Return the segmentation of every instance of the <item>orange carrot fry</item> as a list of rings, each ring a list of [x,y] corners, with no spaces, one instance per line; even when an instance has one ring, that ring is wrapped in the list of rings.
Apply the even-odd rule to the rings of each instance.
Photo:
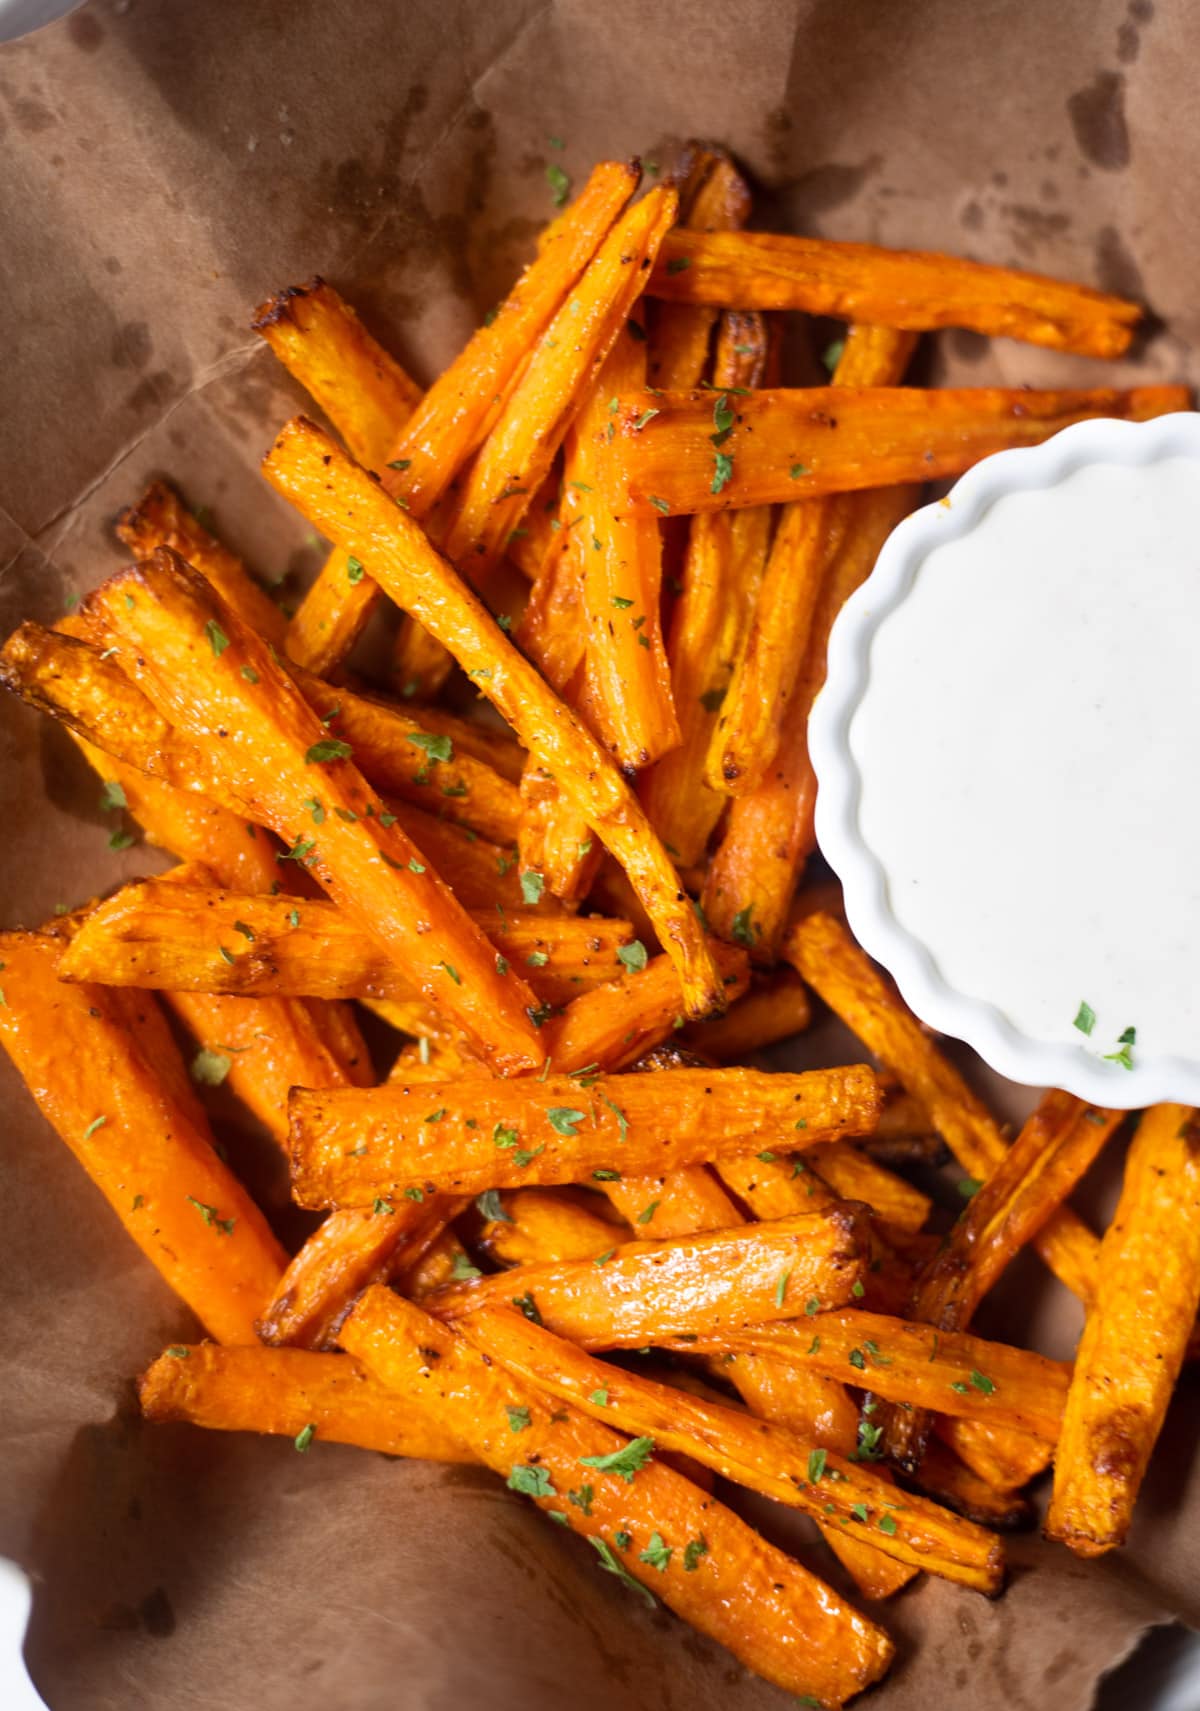
[[[653,386],[666,390],[697,386],[706,370],[710,337],[719,312],[712,304],[655,305],[649,328],[649,380]],[[744,224],[750,213],[751,198],[748,185],[729,158],[712,150],[700,150],[680,185],[679,223],[698,231],[733,230]]]
[[[706,771],[710,788],[743,796],[763,781],[779,746],[780,735],[789,711],[806,717],[807,708],[792,709],[793,695],[804,692],[803,659],[829,566],[843,541],[858,526],[864,501],[846,494],[788,505],[783,512],[758,591],[753,620],[733,673],[712,738]],[[915,343],[914,336],[884,328],[851,326],[833,377],[836,387],[893,386],[899,384]]]
[[[428,1415],[398,1407],[395,1396],[351,1356],[249,1346],[230,1348],[204,1343],[172,1346],[138,1379],[139,1400],[144,1417],[154,1422],[186,1422],[212,1430],[254,1432],[351,1444],[389,1455],[444,1462],[473,1462],[472,1453]]]
[[[662,1463],[646,1440],[631,1440],[565,1406],[550,1407],[539,1393],[413,1306],[378,1288],[366,1294],[342,1329],[343,1345],[406,1404],[454,1430],[483,1462],[594,1542],[604,1568],[641,1585],[764,1678],[823,1707],[835,1707],[884,1673],[893,1651],[886,1636],[775,1547],[768,1545],[721,1504]],[[513,1432],[513,1414],[521,1419],[523,1430]]]
[[[1018,1492],[991,1484],[970,1469],[945,1445],[935,1438],[930,1440],[923,1457],[919,1482],[922,1490],[939,1502],[983,1526],[1001,1530],[1020,1530],[1028,1527],[1033,1517],[1032,1504]]]
[[[664,246],[648,288],[652,295],[674,302],[704,303],[761,309],[800,309],[807,313],[918,331],[953,326],[1089,355],[1113,357],[1124,353],[1143,311],[1135,304],[1079,285],[1064,283],[1036,274],[982,264],[940,254],[898,250],[791,235],[737,232],[697,233],[677,229]]]
[[[476,1347],[542,1391],[624,1431],[651,1438],[657,1446],[688,1455],[725,1477],[828,1523],[837,1520],[890,1556],[986,1593],[998,1592],[1003,1575],[1003,1551],[995,1536],[920,1497],[900,1493],[877,1473],[832,1451],[820,1448],[780,1426],[753,1418],[738,1410],[602,1364],[508,1308],[490,1307],[464,1321],[461,1331]]]
[[[799,919],[786,939],[785,954],[811,986],[921,1103],[965,1170],[984,1182],[1004,1162],[1008,1144],[988,1112],[834,917],[818,912]],[[1094,1236],[1067,1207],[1059,1207],[1035,1238],[1040,1255],[1062,1281],[1087,1301],[1095,1292],[1097,1242]]]
[[[969,1202],[951,1234],[917,1280],[910,1315],[944,1330],[966,1330],[980,1301],[1022,1246],[1034,1237],[1073,1188],[1123,1118],[1121,1111],[1096,1109],[1064,1092],[1047,1092],[998,1167]],[[889,1408],[880,1421],[886,1453],[896,1464],[913,1473],[920,1467],[932,1422],[925,1410]]]
[[[161,1072],[164,1053],[172,1049],[162,1027],[149,1056],[128,1028],[123,1001],[99,987],[68,986],[57,981],[58,940],[33,933],[0,934],[6,1002],[0,1006],[0,1039],[43,1113],[81,1163],[146,1256],[218,1341],[253,1342],[255,1313],[274,1288],[287,1261],[261,1213],[214,1149],[212,1137],[192,1106],[180,1105]]]
[[[328,902],[282,896],[251,897],[200,885],[152,881],[130,884],[90,912],[65,953],[59,977],[180,992],[250,995],[277,998],[380,998],[409,1003],[420,999],[420,992],[370,936]],[[489,937],[498,958],[523,970],[544,1002],[558,1003],[621,973],[619,951],[632,937],[627,923],[599,918],[498,914],[480,909],[471,916]]]
[[[589,1209],[571,1190],[524,1189],[499,1195],[493,1203],[499,1211],[485,1221],[478,1244],[487,1256],[505,1268],[540,1262],[593,1259],[624,1238],[623,1228]]]
[[[1046,1439],[1007,1428],[995,1427],[982,1420],[939,1415],[934,1423],[937,1436],[980,1478],[997,1487],[1018,1489],[1045,1471],[1053,1459],[1054,1444]]]
[[[469,670],[488,672],[478,683],[541,763],[550,768],[562,788],[625,869],[653,920],[662,944],[679,966],[685,994],[685,1013],[698,1018],[724,1005],[724,993],[701,927],[667,857],[628,788],[602,749],[569,713],[425,539],[418,527],[365,477],[315,427],[300,420],[289,425],[265,461],[267,478],[313,519],[353,550],[356,544],[371,561],[380,580]]]
[[[763,961],[773,958],[804,860],[816,843],[811,827],[815,785],[807,750],[807,714],[816,692],[823,683],[829,631],[846,598],[868,575],[889,532],[916,502],[918,488],[894,487],[853,495],[854,524],[844,532],[843,545],[828,568],[810,630],[802,677],[790,698],[794,714],[785,721],[781,743],[766,777],[755,790],[733,799],[726,827],[704,886],[703,907],[716,932],[746,942]]]
[[[371,793],[342,741],[326,737],[324,727],[263,642],[214,597],[200,578],[166,552],[119,574],[90,597],[91,608],[123,643],[122,657],[151,699],[211,760],[213,767],[250,811],[292,844],[291,855],[401,964],[427,999],[438,997],[501,1072],[537,1064],[536,1036],[527,1014],[535,1002],[523,980],[497,974],[494,951],[438,876],[419,857],[405,833],[366,813]],[[222,741],[222,732],[236,732],[235,742]]]
[[[304,386],[334,425],[357,461],[379,470],[388,448],[421,400],[421,389],[367,330],[355,312],[326,281],[316,277],[305,285],[285,288],[256,309],[251,324],[291,374]]]
[[[811,1299],[830,1305],[847,1302],[864,1266],[864,1230],[854,1212],[842,1208],[665,1241],[624,1243],[596,1263],[594,1259],[530,1265],[442,1290],[428,1302],[429,1310],[447,1321],[459,1321],[495,1304],[532,1304],[538,1321],[559,1335],[590,1349],[633,1348],[675,1337],[720,1335],[724,1330],[793,1316]]]
[[[823,1313],[816,1309],[795,1324],[745,1328],[678,1344],[685,1352],[714,1353],[751,1349],[826,1373],[844,1382],[854,1382],[888,1400],[905,1401],[994,1426],[1030,1433],[1051,1443],[1057,1438],[1070,1374],[1068,1365],[963,1332],[945,1333],[887,1315],[851,1309]]]
[[[242,617],[276,645],[282,645],[287,623],[283,612],[254,580],[241,562],[185,507],[177,494],[164,482],[154,482],[136,505],[125,508],[116,521],[116,534],[138,560],[150,557],[161,547],[170,547],[204,576]]]
[[[294,1190],[300,1205],[366,1205],[378,1195],[413,1185],[471,1194],[488,1188],[605,1180],[598,1170],[642,1175],[795,1140],[800,1125],[808,1145],[871,1129],[879,1098],[872,1071],[862,1066],[776,1076],[748,1070],[679,1070],[651,1077],[597,1075],[588,1088],[564,1074],[517,1082],[484,1079],[408,1087],[400,1083],[367,1093],[294,1091],[291,1101]],[[445,1112],[435,1124],[424,1121],[430,1109]]]
[[[445,555],[478,585],[498,563],[509,536],[548,470],[586,387],[599,375],[645,280],[644,262],[652,260],[676,213],[675,192],[660,186],[627,210],[606,237],[573,292],[557,311],[462,485],[442,536]]]
[[[737,1206],[707,1165],[695,1165],[652,1176],[624,1176],[619,1180],[600,1183],[612,1205],[639,1234],[659,1240],[708,1231],[727,1229],[743,1221]]]
[[[568,212],[555,242],[529,266],[488,326],[479,328],[463,351],[427,392],[383,458],[388,491],[404,499],[414,517],[424,518],[486,435],[496,408],[495,400],[503,394],[568,291],[584,269],[638,181],[637,167],[601,162]],[[344,660],[365,626],[380,592],[359,558],[354,569],[344,548],[328,560],[289,627],[287,646],[292,659],[325,675]]]
[[[668,648],[672,686],[681,739],[679,746],[661,759],[643,783],[642,798],[652,822],[683,863],[699,862],[724,805],[724,795],[710,789],[704,778],[705,759],[719,709],[743,645],[767,559],[772,517],[768,508],[749,508],[736,514],[714,513],[691,521],[682,567],[681,590],[672,610]],[[713,369],[715,386],[738,389],[762,384],[766,338],[725,317],[717,343]],[[724,434],[730,394],[718,391],[714,415],[722,415],[716,438]]]
[[[720,1018],[694,1025],[685,1031],[685,1044],[716,1062],[743,1061],[753,1053],[784,1041],[807,1029],[811,1020],[811,1006],[807,989],[792,969],[786,967],[758,984]]]
[[[844,1199],[860,1201],[868,1205],[881,1221],[891,1229],[915,1233],[923,1228],[931,1210],[931,1202],[928,1196],[854,1147],[838,1145],[813,1154],[810,1162],[829,1186]]]
[[[711,392],[622,396],[613,417],[611,493],[613,504],[633,515],[680,514],[782,502],[828,494],[958,475],[987,454],[1009,447],[1038,444],[1071,423],[1099,416],[1138,421],[1191,407],[1188,387],[1150,386],[1123,391],[1107,387],[1088,390],[829,388],[764,390],[737,400],[730,436],[717,454],[712,443],[714,406]],[[658,412],[641,430],[636,427],[649,408]]]
[[[1088,1308],[1058,1442],[1053,1493],[1045,1530],[1081,1556],[1099,1555],[1124,1543],[1131,1522],[1134,1504],[1180,1370],[1200,1302],[1200,1127],[1194,1109],[1163,1103],[1143,1114],[1128,1154],[1121,1196],[1112,1222],[1101,1243],[1097,1293]]]

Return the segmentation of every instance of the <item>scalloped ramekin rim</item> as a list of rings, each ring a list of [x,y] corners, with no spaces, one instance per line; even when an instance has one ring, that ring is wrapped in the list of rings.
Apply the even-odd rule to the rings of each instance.
[[[989,1001],[959,991],[945,979],[928,950],[897,920],[889,905],[886,868],[865,842],[858,824],[862,782],[850,741],[850,728],[868,686],[870,646],[879,627],[907,597],[921,563],[935,547],[968,534],[995,501],[1008,494],[1050,488],[1085,466],[1100,463],[1140,467],[1177,456],[1200,460],[1200,412],[1177,412],[1140,423],[1104,418],[1075,423],[1038,445],[999,452],[974,465],[949,491],[950,505],[935,500],[904,519],[887,540],[869,577],[849,600],[831,630],[826,684],[814,704],[809,725],[809,752],[818,783],[815,820],[820,849],[842,881],[848,923],[862,947],[891,973],[904,999],[917,1016],[939,1032],[968,1043],[995,1071],[1024,1086],[1057,1086],[1095,1104],[1131,1109],[1166,1101],[1200,1105],[1200,1043],[1195,1062],[1175,1056],[1148,1056],[1135,1047],[1132,1070],[1100,1059],[1083,1043],[1056,1044],[1027,1035]]]

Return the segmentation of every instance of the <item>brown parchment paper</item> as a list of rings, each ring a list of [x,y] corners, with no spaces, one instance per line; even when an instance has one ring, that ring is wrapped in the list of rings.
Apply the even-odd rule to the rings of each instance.
[[[762,182],[761,218],[811,232],[954,250],[1087,280],[1147,299],[1163,324],[1121,373],[1200,379],[1200,226],[1195,213],[1199,25],[1185,0],[724,0],[287,0],[92,0],[68,20],[0,51],[0,274],[4,288],[0,406],[0,625],[52,616],[117,563],[108,524],[152,474],[168,472],[265,575],[304,575],[320,557],[304,528],[253,473],[274,427],[300,400],[247,329],[248,309],[273,289],[320,271],[335,281],[420,379],[431,377],[513,277],[550,207],[544,167],[553,159],[579,179],[595,157],[659,152],[689,133],[725,139]],[[409,1465],[323,1443],[301,1458],[287,1445],[140,1424],[128,1378],[193,1325],[113,1224],[99,1197],[37,1117],[6,1063],[0,1065],[0,1547],[35,1575],[32,1672],[53,1709],[460,1711],[467,1706],[763,1711],[786,1701],[668,1616],[646,1614],[585,1552],[483,1473]],[[998,1603],[927,1581],[881,1610],[902,1651],[878,1706],[1080,1710],[1149,1623],[1200,1619],[1200,1476],[1193,1450],[1196,1385],[1188,1379],[1168,1424],[1126,1553],[1087,1567],[1032,1536],[1012,1541],[1012,1585]],[[0,917],[22,925],[147,867],[147,851],[110,854],[94,787],[56,732],[10,702],[0,706]],[[1091,364],[958,333],[939,340],[928,362],[938,378],[1039,383],[1102,371]],[[1018,1310],[1049,1352],[1070,1353],[1078,1321],[1030,1265],[1017,1268],[993,1314]],[[763,1505],[758,1521],[836,1579],[831,1560]],[[998,1107],[1017,1116],[1029,1094],[993,1084]]]

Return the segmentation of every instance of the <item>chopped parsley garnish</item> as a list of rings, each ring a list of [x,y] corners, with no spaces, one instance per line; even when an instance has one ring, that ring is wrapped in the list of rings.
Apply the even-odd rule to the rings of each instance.
[[[360,560],[352,556],[347,557],[347,579],[352,585],[361,582],[364,574],[364,568]],[[388,467],[396,467],[394,464]]]
[[[326,738],[311,746],[306,753],[305,760],[307,764],[325,764],[337,760],[350,758],[353,752],[352,746],[343,740],[334,738]]]
[[[891,1536],[895,1535],[897,1528],[897,1523],[894,1517],[889,1514],[885,1514],[879,1520],[877,1524],[879,1530],[886,1535]]]
[[[865,1357],[861,1349],[855,1348],[849,1351],[848,1359],[850,1364],[858,1370],[865,1370],[866,1364]]]
[[[83,1138],[88,1139],[97,1131],[107,1123],[108,1119],[107,1115],[100,1115],[91,1121],[84,1131]]]
[[[664,515],[670,514],[670,507],[669,502],[662,498],[654,495],[650,495],[647,500],[654,508]]]
[[[807,1469],[809,1483],[818,1484],[826,1471],[827,1453],[824,1448],[815,1448],[809,1453]]]
[[[1117,1063],[1127,1070],[1133,1070],[1133,1063],[1131,1053],[1131,1048],[1136,1042],[1136,1028],[1130,1025],[1118,1037],[1118,1050],[1112,1053],[1105,1054],[1105,1061],[1112,1061]]]
[[[537,1498],[558,1496],[546,1468],[521,1464],[516,1464],[512,1469],[506,1482],[508,1488],[516,1492]]]
[[[171,1345],[165,1351],[166,1355],[172,1358],[179,1359],[189,1358],[190,1354],[190,1349],[183,1345]]]
[[[517,1307],[531,1323],[541,1326],[543,1322],[541,1315],[536,1305],[532,1292],[527,1291],[524,1295],[512,1299],[511,1304]]]
[[[475,1202],[476,1208],[485,1220],[512,1223],[512,1219],[504,1209],[498,1189],[489,1189],[477,1196]]]
[[[794,480],[798,479],[809,472],[809,468],[804,464],[799,462],[790,466],[789,473],[790,478]]]
[[[638,1560],[662,1573],[665,1571],[673,1554],[673,1548],[666,1545],[661,1534],[657,1530],[652,1533],[646,1549],[639,1553]]]
[[[462,985],[461,977],[455,968],[447,961],[444,960],[435,966],[443,968],[456,985]]]
[[[449,735],[419,731],[407,734],[406,741],[422,750],[426,755],[428,761],[432,763],[447,762],[453,757],[453,742]]]
[[[655,1200],[651,1202],[638,1214],[636,1222],[640,1225],[645,1225],[651,1222],[661,1202],[660,1200]]]
[[[632,427],[634,432],[640,432],[648,423],[652,419],[660,413],[659,409],[655,407],[651,407],[646,410],[633,422]]]
[[[571,1137],[576,1136],[578,1124],[587,1116],[584,1111],[572,1108],[555,1106],[548,1109],[546,1114],[551,1127],[560,1135]]]
[[[610,596],[610,603],[616,608],[624,610],[629,608],[634,604],[631,598],[620,596]]]
[[[610,1167],[600,1167],[592,1172],[593,1179],[602,1182],[614,1182],[622,1180],[620,1171]]]
[[[968,1200],[974,1197],[979,1191],[983,1183],[978,1179],[971,1177],[965,1177],[958,1180],[956,1187],[959,1195]]]
[[[822,361],[829,374],[833,375],[843,355],[846,341],[844,337],[830,341],[823,354]]]
[[[589,1397],[589,1401],[597,1406],[608,1407],[609,1395],[608,1390],[603,1387],[592,1392]]]
[[[214,656],[219,658],[229,645],[229,639],[215,620],[210,619],[205,625],[205,634],[208,640]]]
[[[666,263],[666,272],[668,276],[672,276],[688,269],[691,264],[691,257],[673,257]]]
[[[996,1387],[994,1381],[974,1368],[969,1375],[971,1385],[986,1396],[994,1393]]]
[[[543,875],[539,872],[528,870],[520,874],[520,886],[523,902],[531,906],[537,905],[542,899],[545,887],[545,880]]]
[[[645,945],[639,940],[635,940],[628,945],[618,947],[617,952],[618,959],[626,969],[632,972],[640,972],[646,968],[648,960],[648,954]]]
[[[224,1082],[232,1066],[232,1058],[208,1048],[201,1048],[191,1060],[190,1071],[192,1079],[201,1085],[218,1086]]]
[[[112,812],[127,808],[128,804],[124,788],[117,780],[105,780],[103,784],[103,788],[99,803],[100,812]]]
[[[215,1228],[222,1234],[231,1235],[236,1222],[235,1218],[223,1219],[219,1217],[217,1208],[204,1203],[189,1194],[185,1197],[188,1202],[199,1211],[206,1225]]]
[[[788,1282],[790,1278],[792,1268],[789,1268],[782,1273],[777,1282],[774,1298],[777,1307],[782,1307],[785,1299]]]
[[[532,1422],[531,1414],[529,1408],[525,1406],[506,1405],[505,1409],[511,1431],[515,1434],[530,1429]]]
[[[657,1602],[653,1594],[634,1577],[617,1558],[608,1542],[601,1537],[589,1535],[589,1541],[596,1550],[604,1570],[616,1576],[619,1580],[646,1600],[650,1607],[655,1607]],[[615,1535],[619,1548],[627,1549],[632,1541],[627,1533],[622,1532]],[[621,1544],[623,1538],[627,1543]]]
[[[735,941],[747,948],[752,948],[761,936],[761,928],[751,920],[754,906],[752,903],[734,914],[731,924],[731,932]]]
[[[709,1548],[706,1540],[702,1536],[688,1542],[684,1549],[683,1564],[686,1572],[693,1572],[698,1568],[700,1560],[708,1554]]]
[[[373,1216],[389,1216],[394,1215],[395,1208],[387,1198],[378,1197],[373,1200],[372,1210]]]
[[[713,494],[720,494],[731,480],[733,473],[733,459],[731,455],[718,451],[715,455],[715,464],[713,477],[710,490]]]
[[[545,168],[545,176],[552,192],[554,206],[561,209],[566,203],[570,193],[571,182],[568,174],[557,163],[552,162]]]
[[[594,1487],[584,1482],[579,1489],[568,1491],[568,1501],[580,1509],[585,1516],[591,1516],[594,1494]]]
[[[316,1424],[311,1422],[304,1426],[294,1439],[294,1447],[297,1452],[304,1453],[308,1450],[316,1434]]]
[[[1091,1035],[1097,1018],[1094,1011],[1086,1001],[1081,1001],[1074,1022],[1074,1027],[1086,1035]]]
[[[581,1465],[594,1468],[598,1471],[616,1474],[628,1483],[632,1483],[637,1472],[641,1470],[653,1456],[655,1446],[652,1437],[638,1436],[617,1450],[604,1455],[578,1458]]]
[[[124,830],[118,830],[110,835],[108,842],[109,849],[115,851],[121,851],[134,845],[135,839],[133,834]]]

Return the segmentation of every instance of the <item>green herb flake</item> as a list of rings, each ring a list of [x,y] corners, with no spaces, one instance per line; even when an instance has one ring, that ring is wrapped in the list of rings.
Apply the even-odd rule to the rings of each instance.
[[[664,515],[670,515],[670,505],[668,501],[660,497],[654,495],[650,495],[647,500],[654,508]]]
[[[579,1508],[585,1516],[590,1516],[592,1512],[592,1505],[594,1498],[594,1487],[590,1484],[584,1483],[577,1489],[568,1491],[568,1501],[573,1505]]]
[[[504,1209],[498,1189],[489,1189],[478,1195],[475,1200],[476,1209],[484,1219],[490,1222],[502,1222],[512,1224],[513,1220]]]
[[[552,193],[553,204],[557,208],[564,207],[570,194],[571,182],[569,175],[556,162],[546,165],[545,176]]]
[[[372,1212],[374,1216],[389,1216],[394,1215],[395,1208],[387,1198],[377,1197],[373,1200]]]
[[[790,1267],[781,1274],[777,1282],[774,1296],[776,1307],[782,1307],[785,1299],[788,1282],[790,1278],[792,1269]]]
[[[225,1081],[232,1066],[232,1058],[209,1048],[202,1048],[193,1057],[190,1064],[190,1073],[193,1080],[202,1085],[219,1086]]]
[[[636,1475],[652,1458],[655,1446],[653,1438],[639,1435],[617,1450],[604,1455],[578,1458],[581,1465],[594,1468],[600,1472],[616,1474],[628,1483],[632,1483]]]
[[[447,734],[418,731],[407,734],[406,742],[422,750],[430,763],[448,762],[453,756],[453,741]]]
[[[558,1495],[545,1468],[523,1464],[516,1464],[512,1469],[506,1482],[508,1488],[516,1492],[535,1498],[555,1497]]]
[[[551,1127],[560,1135],[570,1137],[576,1136],[578,1124],[583,1121],[586,1115],[584,1111],[567,1107],[556,1106],[548,1108],[546,1115]]]
[[[968,1200],[974,1197],[983,1185],[981,1180],[971,1177],[964,1177],[956,1183],[957,1192],[962,1198]]]
[[[626,969],[632,972],[642,972],[646,967],[649,959],[646,948],[641,941],[636,939],[628,945],[618,947],[617,954],[618,959]]]
[[[527,1406],[506,1405],[505,1409],[512,1434],[518,1434],[531,1428],[532,1421],[531,1413]]]
[[[1086,1035],[1092,1035],[1096,1019],[1095,1013],[1091,1006],[1085,1001],[1081,1001],[1074,1022],[1074,1027]]]
[[[456,985],[462,986],[461,977],[455,968],[447,961],[444,960],[434,966],[443,968]]]
[[[652,1533],[647,1546],[638,1556],[638,1560],[661,1573],[665,1572],[673,1553],[673,1548],[666,1545],[660,1533],[656,1530]]]
[[[205,625],[205,634],[209,642],[214,657],[219,658],[229,645],[229,639],[215,620],[210,619]]]
[[[108,842],[108,849],[115,851],[122,851],[132,846],[135,841],[134,834],[124,830],[119,830],[110,835]]]
[[[824,1448],[816,1448],[809,1452],[807,1469],[809,1483],[818,1484],[826,1471],[827,1453]]]
[[[100,812],[111,812],[128,808],[128,803],[123,786],[116,780],[105,780],[103,784],[103,788],[99,803]]]
[[[885,1514],[879,1520],[877,1524],[878,1530],[888,1536],[894,1536],[897,1531],[897,1523],[894,1517],[889,1514]]]
[[[521,893],[523,902],[530,906],[536,906],[543,898],[545,886],[544,876],[539,872],[528,870],[519,875]]]
[[[310,1422],[303,1427],[293,1440],[295,1450],[300,1453],[306,1453],[313,1441],[317,1430],[315,1423]]]
[[[761,936],[761,928],[752,919],[754,904],[748,904],[745,908],[735,913],[731,923],[731,932],[735,941],[747,948],[752,948]]]
[[[994,1381],[974,1368],[969,1375],[971,1385],[984,1395],[992,1395],[996,1388]]]
[[[519,1309],[529,1321],[539,1326],[543,1325],[543,1319],[536,1305],[532,1292],[527,1291],[524,1295],[511,1299],[511,1304]]]
[[[353,753],[352,745],[342,740],[334,738],[326,738],[311,746],[307,751],[305,757],[306,765],[325,764],[338,760],[350,758]]]
[[[361,561],[351,555],[347,557],[347,580],[352,584],[360,583],[364,575],[364,567]],[[394,464],[388,467],[396,467]]]
[[[589,1541],[596,1550],[604,1570],[614,1575],[630,1589],[637,1592],[653,1609],[658,1603],[653,1594],[632,1575],[619,1560],[606,1540],[601,1537],[589,1536]],[[627,1549],[632,1541],[627,1533],[620,1532],[615,1535],[619,1548]],[[623,1539],[627,1540],[625,1544],[619,1543]]]
[[[715,455],[714,473],[710,489],[711,493],[720,494],[732,479],[734,466],[732,456],[719,451]]]
[[[652,1221],[661,1201],[653,1200],[638,1215],[636,1221],[641,1226],[647,1225]]]
[[[822,358],[823,363],[828,373],[833,375],[843,355],[846,341],[844,337],[831,341],[824,351]]]
[[[848,1358],[851,1366],[858,1370],[865,1370],[866,1366],[866,1359],[861,1349],[855,1348],[850,1350]]]
[[[107,1123],[108,1119],[107,1115],[100,1115],[93,1119],[85,1129],[83,1135],[83,1139],[87,1140],[97,1131]]]
[[[691,264],[691,258],[685,256],[671,258],[666,265],[666,272],[668,276],[673,276],[687,270]]]

